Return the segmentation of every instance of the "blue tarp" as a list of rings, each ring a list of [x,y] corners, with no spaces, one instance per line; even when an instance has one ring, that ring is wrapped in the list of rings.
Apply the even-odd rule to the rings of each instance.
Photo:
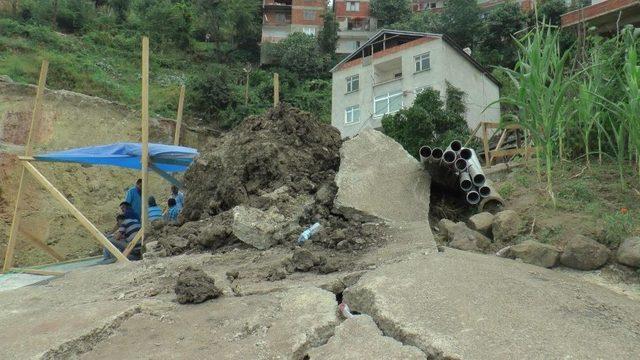
[[[114,166],[141,170],[141,164],[142,144],[138,143],[116,143],[114,144],[86,147],[48,153],[33,157],[39,161],[76,163],[94,165]],[[181,172],[186,170],[198,153],[196,149],[179,146],[149,143],[149,155],[151,163],[161,170],[167,172]]]

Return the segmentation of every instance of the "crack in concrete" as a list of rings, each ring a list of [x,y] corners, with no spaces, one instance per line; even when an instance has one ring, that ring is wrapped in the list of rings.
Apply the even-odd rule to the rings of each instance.
[[[87,333],[76,338],[65,342],[61,344],[57,347],[49,350],[39,356],[39,359],[44,360],[65,359],[76,356],[91,351],[95,345],[108,338],[127,320],[136,314],[141,313],[142,309],[140,304],[129,309],[105,322],[102,326],[93,329]]]

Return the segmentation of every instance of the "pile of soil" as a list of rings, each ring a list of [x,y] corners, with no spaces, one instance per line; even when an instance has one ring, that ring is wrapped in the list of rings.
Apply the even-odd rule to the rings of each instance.
[[[317,221],[322,225],[320,231],[312,239],[314,246],[320,245],[323,249],[353,250],[361,249],[378,242],[378,231],[373,231],[358,218],[351,218],[334,212],[333,203],[337,190],[334,180],[340,164],[340,153],[341,139],[338,131],[330,125],[321,123],[311,114],[283,104],[259,116],[250,116],[231,131],[213,140],[201,151],[198,158],[186,173],[184,180],[186,197],[181,226],[158,227],[149,237],[161,243],[170,255],[193,251],[208,251],[239,242],[234,233],[234,208],[241,207],[258,209],[275,222],[284,220],[290,222],[284,227],[278,229],[276,243],[294,245],[300,232]]]
[[[215,286],[215,280],[209,276],[201,269],[190,267],[188,267],[179,274],[174,290],[177,296],[176,300],[181,304],[196,303],[201,303],[207,300],[219,297],[223,292]]]

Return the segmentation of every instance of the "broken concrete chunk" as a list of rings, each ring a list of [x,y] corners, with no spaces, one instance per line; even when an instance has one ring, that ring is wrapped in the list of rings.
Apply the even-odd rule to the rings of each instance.
[[[242,206],[236,206],[233,210],[233,217],[232,232],[239,240],[260,250],[265,250],[271,247],[287,237],[292,231],[292,223],[274,209],[263,211],[259,209]]]
[[[398,341],[390,337],[384,336],[371,317],[367,315],[360,315],[347,319],[336,328],[334,336],[330,338],[327,344],[311,350],[307,353],[309,360],[319,359],[328,360],[359,360],[382,359],[427,359],[426,354],[416,347],[405,345]]]
[[[543,244],[532,240],[528,240],[508,248],[504,253],[504,257],[515,259],[520,259],[524,262],[530,264],[547,268],[552,268],[558,264],[560,256],[560,252],[553,246],[547,244]]]
[[[522,221],[519,215],[514,210],[505,210],[496,214],[493,220],[492,229],[493,239],[498,242],[508,242],[514,240],[519,235],[522,230]]]
[[[640,237],[630,237],[623,241],[619,248],[617,252],[617,261],[620,263],[631,267],[640,268]]]
[[[334,203],[335,209],[348,217],[353,215],[360,216],[364,214],[388,220],[403,221],[427,221],[429,209],[430,177],[422,168],[419,162],[405,151],[400,144],[378,131],[369,129],[362,132],[353,138],[344,142],[340,150],[340,168],[335,179],[338,190]]]
[[[596,241],[581,235],[576,235],[569,240],[566,245],[563,253],[561,257],[561,264],[568,267],[580,270],[594,270],[603,266],[608,260],[610,253],[609,249]]]
[[[492,237],[492,226],[494,218],[494,215],[488,212],[483,212],[474,215],[470,217],[466,223],[470,229],[477,231],[488,237]]]
[[[193,303],[201,303],[207,300],[219,297],[223,292],[215,286],[215,280],[209,276],[201,269],[190,267],[188,267],[180,272],[174,289],[177,296],[177,301],[182,304]]]

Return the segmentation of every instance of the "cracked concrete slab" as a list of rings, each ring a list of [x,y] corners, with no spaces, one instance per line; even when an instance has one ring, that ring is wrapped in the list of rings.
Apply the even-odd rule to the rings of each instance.
[[[371,317],[367,315],[359,315],[345,321],[336,328],[334,336],[324,345],[310,350],[307,354],[310,360],[320,359],[327,360],[358,360],[381,359],[403,359],[410,360],[427,359],[426,354],[416,347],[404,345],[400,342],[392,338],[384,336]]]
[[[358,283],[344,292],[344,301],[354,310],[371,315],[384,334],[421,349],[435,359],[631,359],[640,354],[640,303],[604,288],[558,272],[491,256],[446,249],[443,253],[432,254],[393,264],[386,265],[365,274]]]
[[[116,359],[121,358],[154,359],[301,359],[310,348],[324,344],[333,334],[335,327],[339,322],[334,294],[318,288],[304,287],[271,294],[218,299],[200,304],[187,306],[178,306],[167,312],[150,314],[144,311],[136,314],[122,324],[111,337],[95,345],[92,350],[81,355],[80,359]]]
[[[392,221],[427,221],[429,212],[430,180],[428,173],[422,168],[419,162],[404,150],[400,144],[378,131],[370,129],[363,131],[352,139],[345,141],[340,149],[341,164],[335,179],[338,189],[334,204],[335,208],[346,214],[365,214]]]

